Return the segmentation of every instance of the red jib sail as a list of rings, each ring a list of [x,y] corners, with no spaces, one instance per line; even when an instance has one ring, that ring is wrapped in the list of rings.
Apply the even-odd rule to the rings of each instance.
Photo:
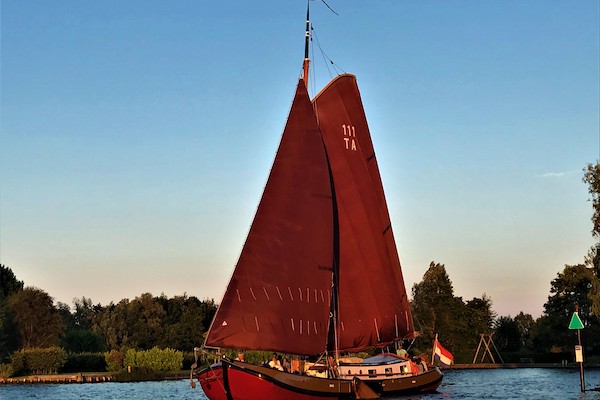
[[[356,351],[376,347],[382,347],[398,339],[414,335],[414,328],[381,180],[370,135],[355,76],[344,74],[335,78],[314,98],[313,103],[329,160],[334,183],[338,214],[339,233],[338,336],[338,350],[343,351]]]
[[[206,342],[206,346],[279,351],[296,354],[319,354],[326,348],[331,290],[333,255],[333,213],[331,183],[325,150],[314,112],[304,83],[300,79],[274,163],[248,236],[228,287],[211,326]]]

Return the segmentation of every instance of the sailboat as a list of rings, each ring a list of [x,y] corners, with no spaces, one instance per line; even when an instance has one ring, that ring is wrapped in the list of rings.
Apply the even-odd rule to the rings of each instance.
[[[310,20],[307,10],[305,53],[302,71],[273,165],[243,249],[205,340],[204,347],[278,352],[302,357],[303,368],[286,371],[225,358],[198,373],[197,378],[210,400],[295,399],[355,399],[434,391],[442,382],[442,374],[436,367],[420,372],[414,363],[386,353],[367,359],[343,359],[339,355],[392,346],[395,342],[416,336],[376,157],[355,76],[345,73],[333,78],[312,100],[308,93]],[[329,356],[329,362],[310,363],[311,357]]]

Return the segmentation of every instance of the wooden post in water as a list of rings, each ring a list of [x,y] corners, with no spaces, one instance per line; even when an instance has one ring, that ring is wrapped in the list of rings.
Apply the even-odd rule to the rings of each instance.
[[[577,329],[578,341],[578,345],[579,349],[576,349],[576,358],[580,358],[579,363],[580,376],[581,388],[581,393],[585,392],[585,382],[584,378],[583,361],[583,352],[581,344],[581,329]],[[578,356],[577,351],[579,350],[581,353],[579,357]]]

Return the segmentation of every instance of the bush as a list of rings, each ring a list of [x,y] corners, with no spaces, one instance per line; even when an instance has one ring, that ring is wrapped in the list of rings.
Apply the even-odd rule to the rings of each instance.
[[[0,364],[0,378],[10,378],[12,375],[13,377],[13,369],[11,364]]]
[[[67,355],[63,349],[56,347],[52,347],[50,348],[40,348],[24,349],[14,353],[11,358],[11,364],[14,372],[16,375],[30,373],[39,374],[47,374],[58,373],[66,363]]]
[[[105,356],[103,353],[71,353],[68,354],[66,363],[63,369],[66,372],[103,372],[107,370],[107,364]]]
[[[26,358],[24,351],[19,351],[11,354],[11,366],[13,370],[13,375],[17,376],[21,375],[25,375],[27,371]]]
[[[128,349],[125,354],[123,361],[123,365],[125,368],[129,367],[133,368],[134,367],[138,367],[137,360],[137,353],[139,352],[134,349]]]
[[[123,366],[132,368],[157,372],[162,371],[178,371],[182,369],[183,365],[183,353],[179,351],[167,348],[168,349],[162,349],[155,347],[150,350],[138,350],[128,349],[124,357]]]
[[[106,370],[109,372],[116,372],[122,370],[124,367],[123,360],[124,362],[125,355],[123,351],[117,350],[112,350],[109,352],[104,353],[106,365]]]

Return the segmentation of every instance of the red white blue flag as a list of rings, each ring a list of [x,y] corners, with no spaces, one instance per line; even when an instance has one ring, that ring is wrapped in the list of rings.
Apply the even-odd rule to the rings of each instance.
[[[448,366],[453,363],[453,355],[446,349],[442,346],[436,338],[434,342],[434,347],[433,354],[434,360],[436,360],[440,363],[446,366]]]

